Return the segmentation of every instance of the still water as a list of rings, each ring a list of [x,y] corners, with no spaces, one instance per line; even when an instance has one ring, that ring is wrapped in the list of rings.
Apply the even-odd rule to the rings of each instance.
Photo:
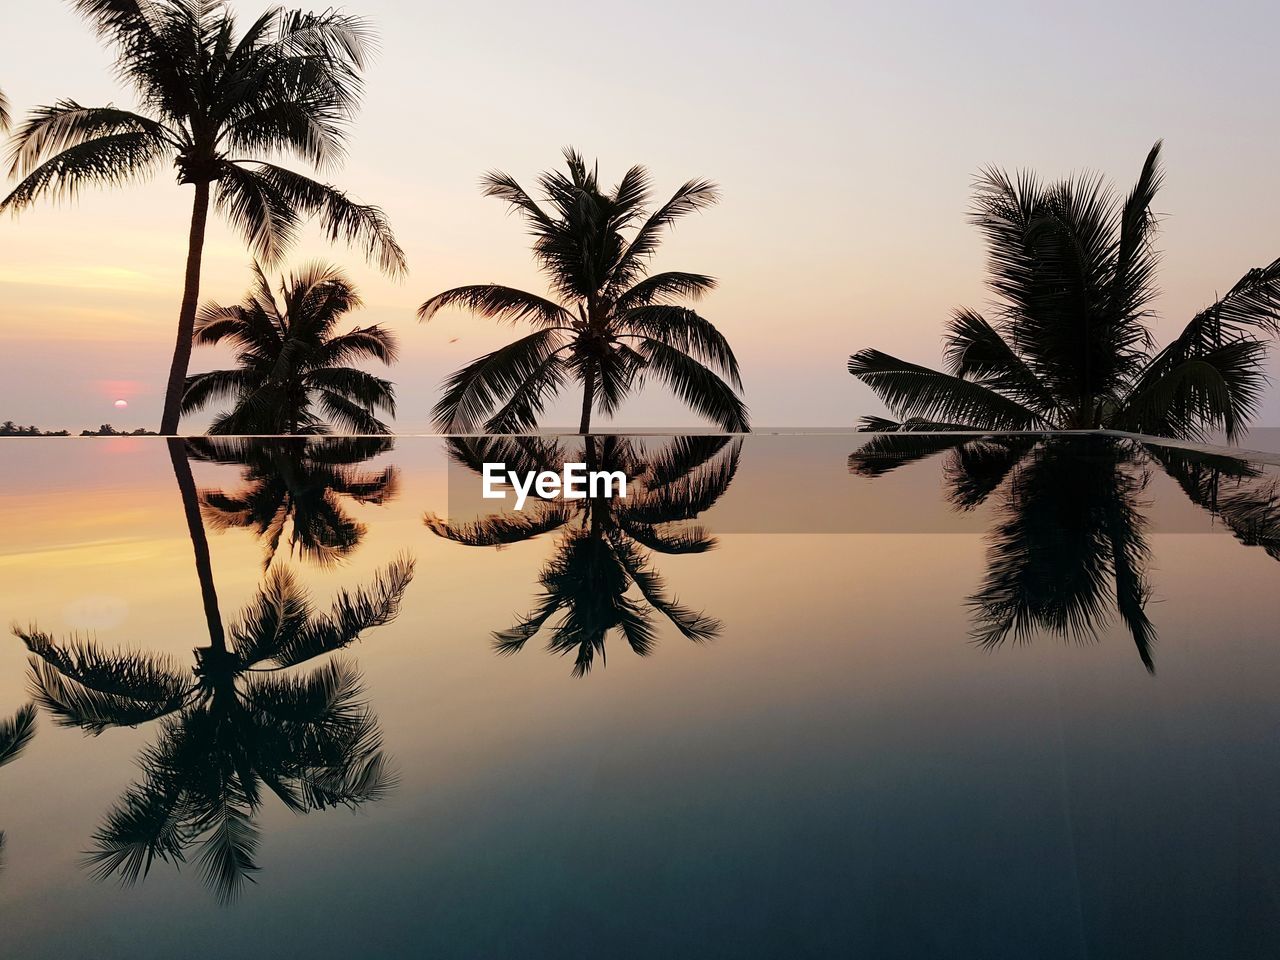
[[[15,958],[683,957],[1082,958],[1276,957],[1280,946],[1280,469],[1117,438],[825,437],[657,437],[488,441],[166,441],[146,438],[5,440],[0,448],[0,618],[13,628],[0,645],[0,953]],[[635,477],[628,499],[535,503],[514,514],[480,498],[479,462],[540,465],[579,459]]]

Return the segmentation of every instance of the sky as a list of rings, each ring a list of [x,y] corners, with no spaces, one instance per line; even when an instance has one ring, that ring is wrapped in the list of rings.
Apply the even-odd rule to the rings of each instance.
[[[419,325],[414,310],[430,295],[459,284],[493,281],[543,291],[521,224],[478,190],[479,175],[496,167],[529,184],[574,144],[613,182],[634,162],[648,166],[660,194],[693,177],[712,177],[724,190],[721,205],[681,223],[652,266],[712,273],[721,285],[698,309],[728,336],[740,361],[755,428],[845,427],[883,407],[845,371],[849,353],[869,345],[927,365],[940,363],[942,324],[956,306],[984,307],[983,248],[966,215],[974,174],[985,165],[1034,169],[1046,177],[1099,169],[1126,190],[1155,139],[1164,138],[1167,182],[1157,201],[1164,258],[1154,334],[1161,344],[1246,271],[1280,256],[1280,194],[1273,186],[1280,135],[1257,103],[1274,82],[1272,40],[1280,15],[1264,4],[1081,3],[1044,9],[1022,3],[585,3],[572,0],[445,5],[356,0],[343,8],[370,19],[382,38],[345,164],[328,178],[360,199],[384,206],[409,258],[410,275],[399,283],[379,276],[356,251],[327,245],[314,230],[297,245],[288,265],[319,258],[347,268],[367,302],[351,323],[387,325],[400,337],[398,432],[425,432],[441,379],[463,363],[511,338],[511,329],[456,312]],[[0,227],[0,417],[50,427],[156,426],[176,323],[191,195],[165,172],[150,183],[87,193],[70,204],[41,203]],[[20,29],[0,33],[0,84],[16,112],[61,98],[133,106],[132,94],[113,79],[111,56],[65,2],[23,5]],[[234,233],[215,223],[207,244],[202,300],[235,301],[247,289],[250,257]],[[652,387],[629,402],[613,422],[621,427],[690,427],[698,417]],[[549,412],[548,424],[572,425],[580,401],[570,397]],[[1280,390],[1271,390],[1257,423],[1280,426]],[[223,366],[229,356],[201,348],[192,371]],[[231,0],[243,24],[266,6],[254,0]]]

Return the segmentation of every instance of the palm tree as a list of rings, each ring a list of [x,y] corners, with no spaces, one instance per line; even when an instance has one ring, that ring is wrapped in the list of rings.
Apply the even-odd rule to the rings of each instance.
[[[946,372],[929,369],[868,348],[850,357],[849,372],[868,384],[903,422],[864,417],[861,427],[872,430],[1001,430],[1110,428],[1199,440],[1220,429],[1233,441],[1245,431],[1265,385],[1266,334],[1280,333],[1280,260],[1245,274],[1222,298],[1196,315],[1170,344],[1155,351],[1148,328],[1158,256],[1152,245],[1158,220],[1150,207],[1162,180],[1159,142],[1149,153],[1136,185],[1123,201],[1098,177],[1084,176],[1046,185],[1027,172],[1014,178],[991,168],[979,180],[973,219],[988,243],[990,283],[998,299],[993,321],[967,308],[956,311],[945,334]]]
[[[645,452],[624,437],[587,437],[582,457],[591,469],[622,470],[631,479],[626,500],[591,496],[570,506],[564,501],[540,501],[518,514],[488,516],[471,523],[452,524],[431,514],[424,518],[429,529],[438,536],[469,546],[500,547],[561,530],[554,554],[539,576],[544,591],[535,608],[511,628],[493,633],[495,649],[501,655],[514,654],[556,617],[546,649],[560,655],[575,654],[573,676],[588,674],[598,653],[604,663],[606,637],[618,629],[635,654],[649,655],[657,640],[651,609],[669,620],[683,636],[698,643],[714,638],[722,628],[718,621],[683,605],[670,596],[660,575],[652,568],[647,551],[669,555],[700,553],[714,548],[716,539],[691,521],[718,502],[736,475],[742,440],[711,436],[679,437],[657,452]],[[478,472],[484,462],[505,462],[511,470],[546,469],[569,459],[556,443],[526,438],[451,439],[451,457]],[[634,587],[639,596],[627,596]]]
[[[323,171],[341,160],[347,129],[360,100],[362,71],[372,43],[364,21],[330,10],[316,14],[274,8],[264,13],[238,38],[233,14],[218,0],[75,0],[75,8],[90,22],[102,40],[116,49],[120,75],[137,91],[142,113],[108,107],[86,107],[68,99],[34,110],[17,131],[10,174],[24,178],[0,205],[0,210],[20,211],[43,196],[72,196],[84,185],[113,185],[148,176],[172,160],[179,183],[195,187],[183,296],[160,430],[169,436],[177,431],[199,297],[202,252],[211,200],[264,263],[277,263],[304,220],[317,215],[330,238],[363,243],[385,272],[403,273],[405,260],[381,209],[357,203],[332,186],[268,162],[267,158],[293,154]]]
[[[643,167],[633,166],[611,192],[601,188],[596,169],[589,170],[577,151],[566,149],[568,173],[546,172],[538,180],[549,207],[541,206],[509,175],[493,171],[482,178],[485,195],[501,199],[526,220],[534,235],[534,257],[550,282],[554,300],[493,283],[458,287],[431,297],[418,311],[424,321],[445,307],[458,306],[503,322],[529,321],[535,332],[468,364],[446,381],[445,392],[433,410],[433,420],[444,432],[469,433],[481,428],[494,433],[518,432],[534,427],[545,406],[571,377],[583,386],[580,433],[589,433],[593,410],[612,415],[630,390],[653,374],[692,409],[728,432],[748,431],[747,410],[737,393],[742,387],[736,359],[723,334],[678,299],[696,299],[716,286],[712,277],[686,272],[646,273],[663,232],[685,216],[711,206],[718,198],[717,186],[706,180],[687,181],[668,201],[650,212],[650,177]]]
[[[235,493],[213,488],[199,491],[203,518],[215,528],[250,528],[265,544],[264,569],[272,565],[287,527],[291,527],[289,549],[325,567],[349,556],[363,539],[367,527],[347,514],[346,503],[382,505],[397,496],[398,470],[393,466],[361,471],[361,464],[392,449],[391,439],[363,437],[356,438],[265,441],[222,438],[192,438],[188,449],[200,460],[242,466],[245,487]]]
[[[26,704],[11,718],[0,722],[0,767],[17,759],[34,737],[36,729],[36,709],[34,704]],[[0,830],[0,867],[3,867],[3,854],[5,842],[5,833]]]
[[[377,575],[371,587],[340,593],[328,614],[317,613],[308,594],[289,571],[277,567],[228,631],[223,625],[193,476],[181,441],[170,440],[170,454],[181,494],[201,589],[209,643],[196,649],[194,668],[184,672],[171,657],[140,652],[109,651],[79,637],[60,642],[34,626],[14,631],[30,651],[31,684],[37,699],[59,724],[97,735],[108,729],[161,720],[159,740],[142,754],[143,781],[129,789],[95,835],[95,847],[86,860],[100,879],[117,874],[127,883],[145,876],[155,860],[183,863],[186,849],[199,841],[203,877],[225,899],[232,899],[254,872],[258,832],[254,822],[264,786],[299,814],[338,805],[353,807],[380,798],[394,782],[380,744],[377,720],[362,701],[358,671],[339,660],[306,675],[281,672],[350,646],[366,631],[392,622],[413,575],[413,561],[402,557]]]
[[[0,90],[0,132],[7,132],[11,123],[9,111],[9,104],[2,90]]]
[[[345,364],[362,359],[375,359],[387,365],[395,361],[397,348],[395,334],[377,325],[334,333],[340,318],[362,304],[350,282],[335,268],[313,263],[280,284],[283,306],[279,306],[261,269],[255,264],[256,285],[243,302],[232,306],[210,305],[203,310],[194,329],[194,341],[200,345],[227,344],[237,349],[240,367],[187,376],[181,412],[192,413],[219,399],[232,398],[234,407],[213,419],[210,434],[317,434],[330,432],[334,425],[360,434],[387,434],[389,428],[375,415],[378,410],[394,415],[395,400],[393,384]]]

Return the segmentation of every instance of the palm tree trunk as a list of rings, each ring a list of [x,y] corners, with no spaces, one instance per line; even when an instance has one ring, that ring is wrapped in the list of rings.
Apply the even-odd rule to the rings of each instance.
[[[589,433],[594,397],[596,376],[594,368],[588,364],[586,369],[583,405],[582,410],[579,433],[585,435]]]
[[[159,434],[168,436],[177,435],[181,404],[193,343],[193,331],[199,296],[202,255],[207,223],[210,197],[210,183],[198,181],[195,185],[195,196],[189,236],[189,244],[183,295],[175,347],[167,384]]]
[[[211,566],[210,552],[200,510],[197,491],[185,448],[185,441],[171,438],[167,443],[174,472],[181,495],[185,517],[195,557],[196,568],[201,590],[203,606],[212,647],[219,652],[226,652],[226,645]]]

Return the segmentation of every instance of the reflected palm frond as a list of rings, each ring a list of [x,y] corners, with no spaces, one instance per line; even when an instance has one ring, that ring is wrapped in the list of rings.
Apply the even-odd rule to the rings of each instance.
[[[35,704],[26,704],[20,708],[13,717],[0,721],[0,767],[10,763],[19,757],[35,736],[37,720],[37,710]],[[5,833],[0,830],[0,870],[4,865]]]
[[[1249,546],[1261,546],[1269,557],[1280,560],[1280,480],[1268,479],[1262,471],[1247,463],[1225,456],[1178,450],[1158,445],[1147,445],[1147,451],[1178,484],[1191,502],[1222,520],[1240,542]]]
[[[213,488],[200,491],[203,518],[217,529],[244,528],[253,530],[265,546],[264,569],[272,563],[288,528],[289,551],[324,567],[346,559],[360,543],[368,529],[347,512],[348,505],[384,505],[398,495],[398,472],[394,466],[370,470],[359,469],[362,464],[393,449],[393,441],[385,438],[365,437],[317,440],[252,440],[221,438],[200,438],[189,441],[189,451],[200,460],[242,466],[244,487],[235,493]]]
[[[17,759],[35,736],[37,715],[36,707],[32,704],[26,704],[12,717],[0,722],[0,767],[10,763]]]

